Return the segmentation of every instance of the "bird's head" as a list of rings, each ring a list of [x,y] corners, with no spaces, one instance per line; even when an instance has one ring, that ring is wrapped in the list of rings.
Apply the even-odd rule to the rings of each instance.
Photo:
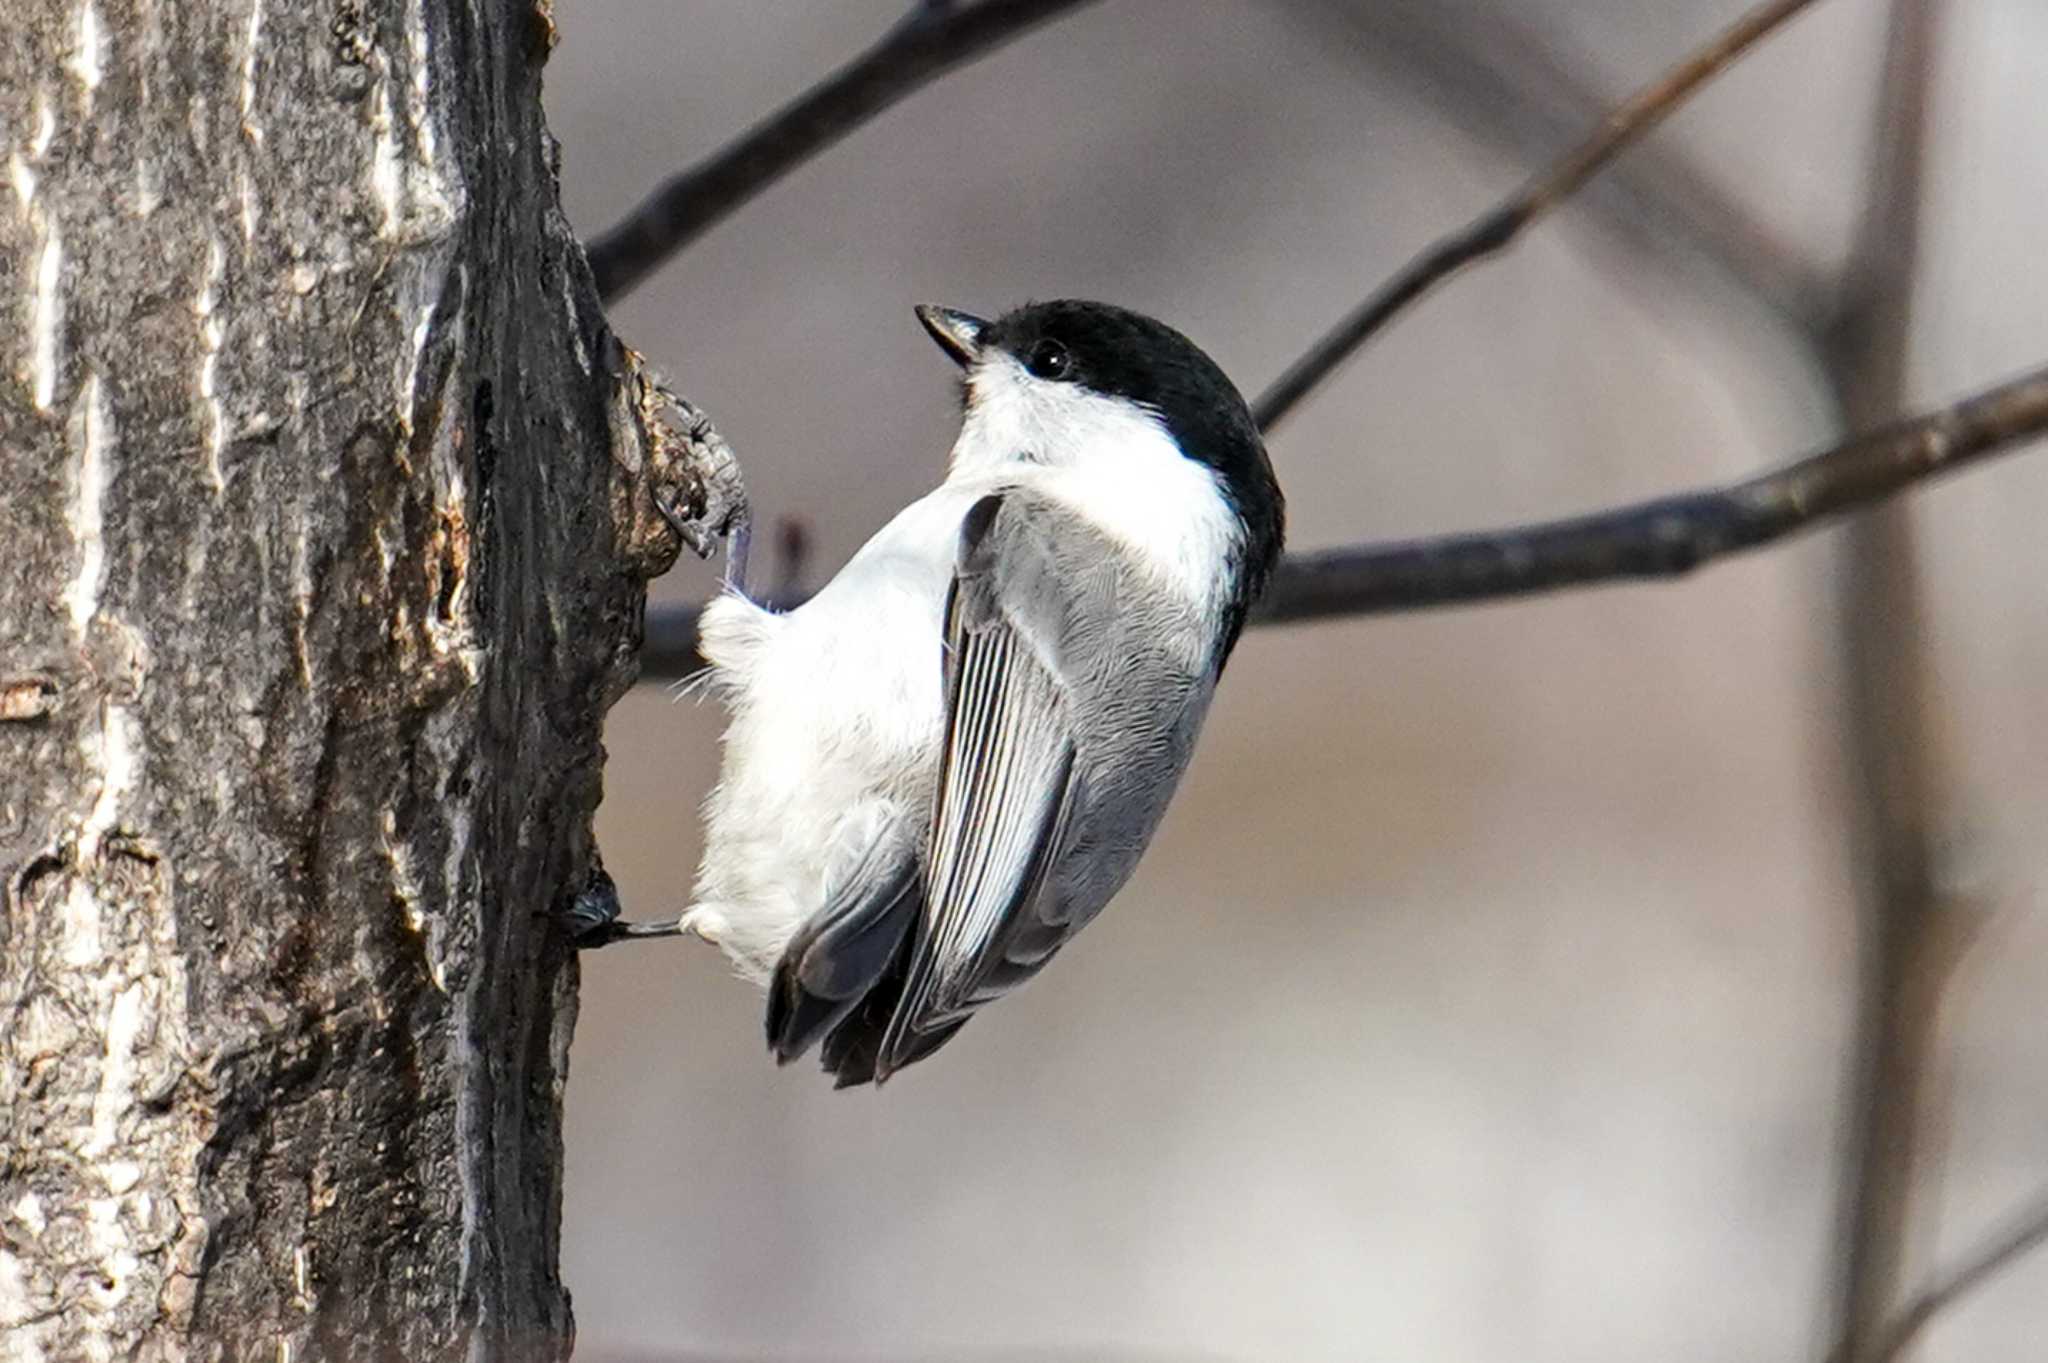
[[[921,323],[963,372],[964,421],[954,465],[1023,460],[1054,465],[1120,457],[1138,441],[1169,440],[1179,455],[1209,468],[1257,546],[1279,546],[1283,503],[1263,442],[1241,394],[1214,361],[1182,333],[1148,316],[1096,301],[1060,300],[1024,305],[990,322],[953,309],[924,305],[915,310]]]

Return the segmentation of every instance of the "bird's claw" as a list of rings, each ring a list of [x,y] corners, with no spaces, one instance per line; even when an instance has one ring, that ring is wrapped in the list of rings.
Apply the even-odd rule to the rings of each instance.
[[[574,947],[579,950],[596,949],[622,940],[680,935],[683,930],[680,919],[651,923],[638,923],[624,920],[616,886],[609,874],[600,867],[593,870],[583,889],[558,913],[557,918]]]

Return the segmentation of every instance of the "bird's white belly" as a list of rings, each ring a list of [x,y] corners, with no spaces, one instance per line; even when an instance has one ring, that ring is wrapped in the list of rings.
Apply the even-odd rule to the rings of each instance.
[[[793,933],[824,904],[830,885],[893,820],[921,831],[928,821],[943,728],[943,613],[961,517],[973,497],[945,488],[909,508],[877,535],[813,601],[785,615],[774,615],[733,596],[707,607],[701,631],[716,683],[731,711],[720,783],[706,802],[706,844],[688,926],[721,946],[745,975],[764,981]]]

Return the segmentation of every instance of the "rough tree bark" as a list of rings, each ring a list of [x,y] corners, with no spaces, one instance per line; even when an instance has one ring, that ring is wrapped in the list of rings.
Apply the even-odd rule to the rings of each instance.
[[[0,33],[0,300],[0,888],[0,1354],[10,1359],[540,1359],[567,1353],[571,1313],[556,1267],[561,1174],[559,1116],[577,975],[548,911],[599,874],[592,840],[605,710],[632,680],[646,578],[666,567],[677,542],[651,510],[651,484],[704,515],[714,442],[678,438],[653,415],[659,396],[605,327],[581,252],[562,221],[538,91],[552,24],[529,0],[11,0]]]

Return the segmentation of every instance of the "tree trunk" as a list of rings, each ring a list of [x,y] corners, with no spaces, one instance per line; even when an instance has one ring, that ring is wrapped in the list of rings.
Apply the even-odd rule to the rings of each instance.
[[[0,1353],[6,1359],[558,1359],[572,1336],[559,1270],[560,1104],[577,971],[548,914],[598,874],[592,838],[604,712],[632,680],[646,578],[666,567],[677,541],[652,513],[650,483],[703,510],[708,447],[674,439],[648,414],[659,396],[606,329],[580,251],[560,216],[538,85],[552,30],[546,11],[512,0],[10,0],[0,34],[0,129],[12,187],[0,190],[0,734]]]

